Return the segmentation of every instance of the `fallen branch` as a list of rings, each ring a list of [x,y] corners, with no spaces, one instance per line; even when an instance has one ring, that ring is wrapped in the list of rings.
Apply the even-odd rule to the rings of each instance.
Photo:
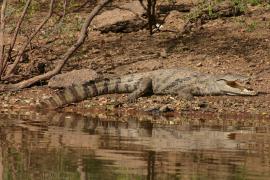
[[[85,21],[81,29],[80,35],[79,36],[77,42],[70,47],[64,55],[63,59],[59,61],[55,68],[52,70],[44,74],[40,75],[34,77],[16,84],[8,85],[8,87],[6,88],[0,88],[0,92],[2,90],[16,90],[24,88],[29,86],[39,81],[44,80],[50,79],[50,78],[59,73],[65,64],[79,47],[83,44],[87,36],[88,28],[93,19],[107,3],[111,1],[112,0],[102,0],[92,11],[88,16]]]
[[[6,75],[3,79],[7,79],[12,74],[19,62],[27,47],[31,42],[34,37],[38,34],[39,31],[40,33],[41,28],[45,25],[52,15],[53,14],[54,0],[51,0],[50,5],[49,11],[47,16],[43,21],[37,28],[30,36],[23,46],[20,50],[17,57],[16,58],[14,62],[11,66],[9,70],[8,68]]]

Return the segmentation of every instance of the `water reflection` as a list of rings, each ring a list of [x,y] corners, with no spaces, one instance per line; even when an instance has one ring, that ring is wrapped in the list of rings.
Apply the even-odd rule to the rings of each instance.
[[[0,114],[0,137],[1,143],[0,152],[0,173],[3,179],[270,179],[270,136],[269,131],[270,121],[257,119],[210,119],[205,120],[195,119],[179,118],[175,121],[171,121],[164,119],[158,123],[154,123],[162,118],[149,116],[131,117],[82,116],[75,114],[63,114],[54,112],[47,114]],[[169,122],[179,122],[174,124]]]

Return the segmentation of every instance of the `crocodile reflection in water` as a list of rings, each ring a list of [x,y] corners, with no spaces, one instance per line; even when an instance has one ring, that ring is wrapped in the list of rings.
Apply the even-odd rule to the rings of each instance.
[[[98,140],[113,137],[140,139],[138,143],[151,149],[160,149],[165,148],[180,149],[192,149],[196,147],[204,148],[208,149],[220,147],[227,148],[236,148],[238,144],[227,137],[232,133],[236,133],[237,129],[232,129],[227,132],[217,129],[216,131],[210,130],[211,126],[203,128],[199,126],[194,126],[194,121],[187,121],[184,118],[180,125],[166,125],[166,119],[163,124],[152,124],[154,116],[146,115],[136,118],[136,116],[113,117],[108,116],[107,119],[103,119],[93,116],[83,116],[79,114],[51,112],[47,114],[37,113],[30,115],[32,116],[20,114],[13,114],[1,114],[0,119],[16,119],[22,122],[17,125],[22,126],[32,132],[36,132],[43,130],[43,138],[47,139],[47,147],[59,147],[63,146],[76,147],[98,147]],[[110,141],[101,144],[109,147],[111,143]],[[199,127],[198,131],[193,128]],[[93,142],[97,143],[94,146]],[[29,120],[30,117],[33,120]],[[55,142],[53,144],[49,142]],[[220,127],[225,128],[220,125]]]

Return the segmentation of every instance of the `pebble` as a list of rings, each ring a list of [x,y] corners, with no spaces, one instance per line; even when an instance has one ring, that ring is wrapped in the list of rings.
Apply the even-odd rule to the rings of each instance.
[[[201,61],[200,63],[196,64],[197,67],[201,67],[202,65]]]

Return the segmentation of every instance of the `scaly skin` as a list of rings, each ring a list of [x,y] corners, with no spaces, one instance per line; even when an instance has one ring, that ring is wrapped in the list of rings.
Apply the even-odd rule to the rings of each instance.
[[[244,81],[248,79],[238,75],[215,75],[205,74],[186,69],[162,69],[143,73],[137,73],[128,75],[113,79],[105,79],[99,82],[92,82],[82,85],[76,85],[68,88],[60,92],[47,100],[41,102],[38,106],[38,108],[44,108],[53,109],[67,105],[71,103],[78,102],[90,97],[93,97],[105,94],[120,93],[130,93],[129,100],[133,101],[139,97],[149,93],[164,95],[176,95],[188,99],[194,96],[215,95],[231,95],[254,96],[258,93],[247,89],[238,83],[238,81]]]

